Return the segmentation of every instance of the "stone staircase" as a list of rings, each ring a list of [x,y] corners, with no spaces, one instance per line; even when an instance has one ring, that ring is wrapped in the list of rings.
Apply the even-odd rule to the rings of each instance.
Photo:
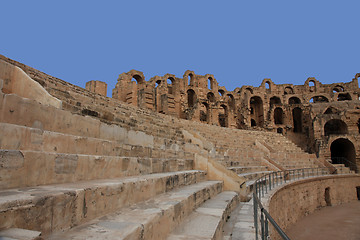
[[[221,231],[223,222],[239,200],[238,194],[231,191],[223,192],[223,181],[208,180],[207,172],[194,169],[194,153],[187,151],[182,133],[150,117],[142,119],[141,127],[137,124],[130,125],[124,124],[125,128],[120,125],[105,123],[96,118],[72,114],[67,111],[44,105],[16,95],[0,93],[0,128],[2,133],[0,137],[0,159],[1,163],[0,174],[0,230],[0,236],[12,239],[23,239],[18,233],[25,232],[30,239],[139,239],[164,239],[183,222],[192,216],[195,211],[211,207],[224,213],[216,217],[219,223],[213,236],[218,236]],[[124,116],[124,122],[130,120]]]

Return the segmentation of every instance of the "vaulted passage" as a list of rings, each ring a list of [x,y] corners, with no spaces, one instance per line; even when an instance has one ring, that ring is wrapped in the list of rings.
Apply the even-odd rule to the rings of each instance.
[[[188,107],[191,108],[194,106],[196,99],[196,95],[194,91],[195,90],[190,89],[187,91],[188,103]]]
[[[253,97],[251,97],[250,102],[250,109],[252,109],[251,117],[255,121],[252,121],[252,127],[254,122],[255,126],[259,126],[262,127],[264,123],[263,102],[261,98],[257,96]]]
[[[220,126],[224,127],[228,127],[227,118],[227,107],[225,105],[221,105],[221,108],[219,109],[218,118]]]
[[[339,138],[332,143],[330,148],[331,152],[331,159],[333,164],[343,164],[347,167],[348,167],[352,170],[357,171],[356,160],[356,155],[355,148],[353,144],[350,140],[343,138]]]
[[[293,120],[293,130],[294,132],[298,132],[298,133],[302,132],[302,110],[299,108],[297,107],[292,110]]]
[[[283,110],[280,108],[276,108],[274,111],[274,121],[276,125],[281,124],[283,124]]]

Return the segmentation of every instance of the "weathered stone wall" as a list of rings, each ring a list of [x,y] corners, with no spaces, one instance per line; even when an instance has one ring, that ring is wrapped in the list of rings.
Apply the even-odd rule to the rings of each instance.
[[[333,206],[358,200],[356,187],[360,187],[360,176],[354,175],[341,175],[337,176],[330,176],[318,177],[314,179],[307,179],[293,182],[273,191],[269,198],[268,202],[264,204],[264,207],[268,209],[270,214],[285,232],[287,227],[295,223],[302,218],[325,206]],[[271,239],[279,239],[278,235],[273,228],[271,234]]]

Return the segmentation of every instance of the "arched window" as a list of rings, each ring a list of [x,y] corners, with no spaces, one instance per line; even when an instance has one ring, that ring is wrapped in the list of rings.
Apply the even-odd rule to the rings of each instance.
[[[135,83],[140,84],[144,83],[144,79],[141,79],[143,78],[139,75],[135,75],[132,77],[132,81],[137,82]]]
[[[275,104],[281,104],[281,101],[279,97],[273,96],[275,97],[271,97],[270,100],[270,106],[273,106]]]
[[[324,130],[325,136],[333,135],[346,134],[348,133],[348,129],[347,125],[344,121],[337,119],[333,119],[326,122],[326,124],[324,126]]]
[[[188,76],[188,85],[189,87],[192,83],[193,79],[193,74],[190,73]]]
[[[227,118],[227,107],[225,105],[221,105],[219,110],[218,117],[219,125],[223,127],[227,127],[228,123],[226,122],[228,121]]]
[[[256,126],[256,121],[253,119],[251,119],[251,125],[252,127]]]
[[[344,88],[342,86],[338,85],[333,88],[333,92],[336,93],[343,92],[344,90]]]
[[[215,102],[216,101],[215,96],[212,92],[208,92],[207,97],[207,98],[209,101],[210,102]]]
[[[329,107],[329,109],[328,107],[324,113],[325,114],[335,114],[339,113],[339,109],[338,111],[337,109],[333,107]]]
[[[293,131],[298,133],[302,132],[302,109],[298,107],[297,107],[292,110],[293,120]]]
[[[276,125],[283,124],[283,110],[280,108],[275,108],[274,113],[274,121]]]
[[[309,102],[312,103],[318,103],[325,102],[329,102],[329,101],[326,97],[322,96],[313,96],[315,97],[311,98]]]
[[[213,80],[210,76],[208,79],[208,89],[211,90],[213,89]]]
[[[218,91],[221,96],[224,96],[225,92],[225,91],[221,89],[219,90]]]
[[[315,87],[315,81],[314,80],[310,80],[309,83],[309,87]]]
[[[270,82],[265,82],[265,88],[268,90],[272,89],[270,87]]]
[[[203,102],[200,107],[200,121],[203,122],[208,122],[208,113],[209,107],[207,103]]]
[[[233,110],[235,109],[235,100],[232,94],[227,94],[227,99],[228,105],[232,111]]]
[[[291,94],[293,94],[294,93],[292,88],[290,87],[285,87],[284,91],[284,95]]]
[[[336,100],[341,101],[352,100],[351,97],[349,93],[342,93],[338,94],[338,99]]]
[[[167,79],[168,94],[173,94],[174,92],[174,84],[173,86],[174,79],[171,77]]]
[[[250,109],[253,109],[253,113],[251,115],[254,121],[254,126],[258,126],[262,127],[264,122],[264,115],[263,106],[263,102],[261,98],[257,96],[255,96],[250,98]]]
[[[297,104],[301,104],[301,102],[299,98],[297,97],[293,97],[289,98],[289,101],[288,101],[290,105]]]
[[[194,106],[196,99],[196,95],[194,91],[195,90],[190,89],[187,91],[188,103],[188,107],[190,108],[194,107]]]

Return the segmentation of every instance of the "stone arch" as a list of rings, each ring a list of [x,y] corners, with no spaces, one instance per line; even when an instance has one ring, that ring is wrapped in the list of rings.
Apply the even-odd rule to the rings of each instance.
[[[249,87],[248,87],[245,89],[246,91],[247,92],[250,94],[253,94],[253,89]]]
[[[325,110],[323,114],[338,114],[340,111],[337,109],[331,106],[329,107]]]
[[[293,97],[289,98],[288,102],[290,105],[297,104],[301,104],[301,100],[297,97]]]
[[[291,87],[285,87],[284,91],[284,95],[293,94],[294,94],[293,88]]]
[[[320,95],[316,96],[315,96],[311,98],[309,102],[312,103],[316,103],[329,102],[328,98],[324,96]]]
[[[235,109],[235,100],[233,95],[231,94],[227,94],[227,102],[230,109],[233,110]]]
[[[222,104],[220,107],[219,111],[218,116],[219,125],[222,127],[228,127],[228,110],[226,105]]]
[[[167,80],[168,95],[169,94],[174,94],[175,92],[175,79],[173,77],[169,77]]]
[[[341,101],[352,100],[352,99],[349,93],[339,93],[337,99],[337,101]]]
[[[202,104],[200,106],[200,120],[201,122],[205,122],[208,123],[209,115],[209,106],[206,102],[202,102]]]
[[[216,102],[216,100],[215,96],[212,92],[208,92],[207,95],[207,99],[210,100],[208,101],[213,103]]]
[[[256,96],[250,98],[250,108],[254,109],[253,110],[253,114],[252,112],[251,116],[255,123],[255,126],[258,126],[263,127],[264,121],[264,120],[263,102],[261,98],[262,97]]]
[[[331,158],[333,164],[343,164],[347,167],[348,167],[352,170],[357,171],[358,169],[357,165],[356,164],[356,153],[354,145],[349,139],[345,138],[338,138],[332,142],[330,146]]]
[[[293,131],[299,133],[303,132],[302,131],[302,109],[298,107],[297,107],[292,110],[293,124]]]
[[[308,87],[309,91],[312,92],[316,92],[317,86],[318,88],[319,83],[315,78],[311,77],[312,78],[308,78],[305,82],[305,86]]]
[[[193,77],[194,78],[192,73],[189,73],[188,76],[188,86],[192,85],[193,81]]]
[[[141,84],[145,83],[145,79],[143,78],[144,77],[138,74],[134,74],[132,77],[132,81],[136,82],[137,84]]]
[[[224,96],[225,92],[223,89],[219,89],[218,91],[220,95],[220,96]]]
[[[344,88],[340,85],[337,85],[331,90],[335,93],[344,92]]]
[[[281,99],[279,97],[275,96],[274,96],[270,98],[270,107],[276,104],[281,104]]]
[[[328,121],[327,121],[324,126],[324,132],[325,136],[333,135],[346,134],[348,133],[348,129],[347,124],[343,121],[339,119],[332,119]]]
[[[214,78],[210,77],[208,79],[208,88],[209,90],[213,90],[213,89],[214,85],[213,87],[214,83],[213,79]]]
[[[191,89],[190,89],[186,91],[188,92],[187,93],[188,107],[190,108],[194,107],[196,100],[197,99],[195,91]]]
[[[283,124],[283,112],[282,108],[278,107],[276,109],[275,107],[274,114],[274,123],[277,125]]]

